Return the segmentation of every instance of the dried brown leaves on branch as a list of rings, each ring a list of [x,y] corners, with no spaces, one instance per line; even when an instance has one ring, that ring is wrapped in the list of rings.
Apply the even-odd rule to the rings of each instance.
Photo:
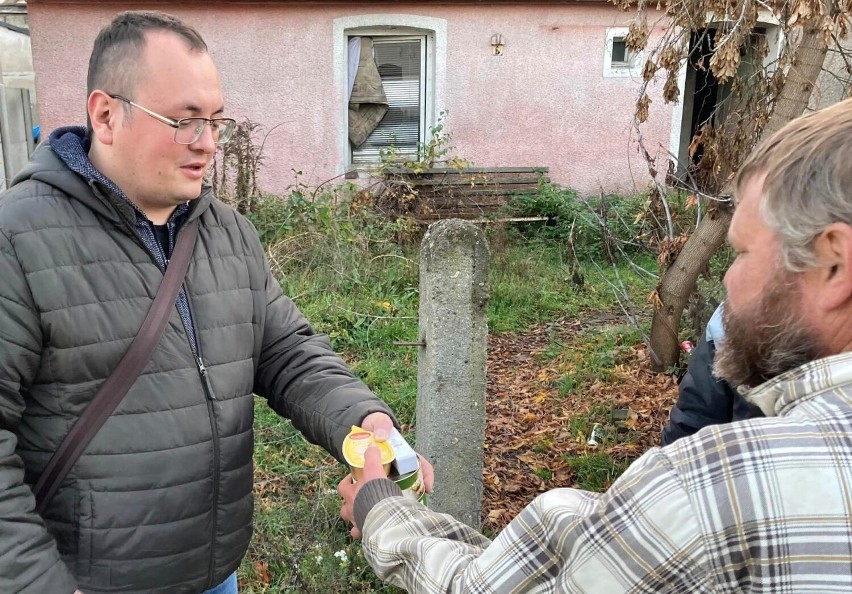
[[[647,52],[642,77],[644,82],[636,105],[635,118],[637,125],[647,121],[652,100],[648,91],[661,77],[663,84],[662,98],[667,104],[681,100],[678,80],[682,69],[689,61],[698,70],[709,69],[719,85],[728,85],[727,96],[717,104],[715,114],[705,122],[700,122],[700,132],[693,141],[701,149],[689,151],[695,184],[702,193],[713,195],[720,192],[724,184],[760,136],[761,131],[768,121],[783,85],[786,73],[793,67],[793,52],[801,27],[815,27],[823,32],[825,44],[845,53],[839,42],[848,35],[852,5],[851,0],[668,0],[664,2],[614,0],[615,4],[636,14],[625,42],[632,52]],[[664,14],[657,22],[649,24],[649,16],[662,6]],[[709,59],[701,53],[701,38],[708,40],[710,52]],[[780,34],[775,38],[767,32],[767,26],[776,24]],[[661,170],[661,165],[648,163],[656,171]],[[770,58],[771,44],[778,45]],[[657,154],[654,150],[646,149],[646,154]],[[655,29],[662,34],[652,34]]]
[[[719,196],[739,165],[760,137],[784,88],[785,77],[795,66],[795,49],[804,29],[822,31],[825,45],[844,56],[850,52],[840,43],[849,34],[852,0],[668,0],[661,2],[613,0],[616,5],[636,14],[625,41],[630,51],[646,53],[642,76],[643,82],[636,105],[634,124],[636,138],[652,179],[667,169],[653,158],[661,151],[643,145],[645,141],[638,127],[649,119],[652,100],[651,86],[663,82],[662,98],[665,103],[681,101],[679,80],[682,68],[690,67],[700,72],[710,71],[712,80],[721,88],[712,115],[697,123],[689,148],[688,163],[679,163],[675,169],[689,171],[689,179],[679,181],[698,196]],[[846,60],[852,70],[851,57]]]
[[[261,125],[247,120],[238,123],[231,138],[220,149],[215,158],[211,175],[211,180],[215,196],[220,200],[230,205],[239,212],[245,214],[254,210],[260,197],[260,192],[257,185],[257,175],[263,161],[262,144],[256,137]]]
[[[697,238],[685,244],[675,236],[669,208],[661,221],[667,228],[668,241],[660,243],[660,284],[655,295],[655,312],[650,339],[655,367],[662,369],[678,364],[678,333],[685,304],[695,289],[698,276],[705,270],[724,239],[731,209],[718,210],[720,203],[729,203],[729,183],[744,158],[770,127],[775,129],[803,111],[818,80],[826,49],[841,56],[851,74],[852,61],[847,40],[852,0],[665,0],[661,2],[613,0],[617,5],[636,14],[626,41],[631,51],[643,53],[645,60],[634,118],[632,134],[651,180],[652,191],[666,207],[668,188],[673,186],[701,199],[694,207]],[[644,124],[651,116],[651,102],[660,96],[665,103],[685,101],[683,125],[691,135],[687,151],[670,154],[667,146],[647,146],[650,136],[643,134]],[[680,97],[685,68],[687,81],[696,83],[693,97]],[[829,72],[844,83],[847,93],[852,92],[848,75]],[[692,94],[690,83],[683,86]]]

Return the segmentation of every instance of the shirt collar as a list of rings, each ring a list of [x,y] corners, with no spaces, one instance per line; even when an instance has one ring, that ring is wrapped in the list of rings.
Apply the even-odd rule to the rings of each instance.
[[[852,351],[816,360],[780,375],[745,393],[743,398],[759,407],[768,416],[785,416],[800,402],[813,397],[823,392],[845,384],[852,383]]]

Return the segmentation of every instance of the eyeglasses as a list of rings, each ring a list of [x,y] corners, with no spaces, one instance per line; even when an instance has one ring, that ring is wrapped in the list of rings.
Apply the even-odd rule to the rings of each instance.
[[[236,126],[236,121],[229,118],[216,118],[212,119],[196,117],[183,118],[176,120],[163,116],[144,107],[122,96],[107,93],[110,97],[124,102],[140,110],[159,121],[175,129],[174,142],[184,145],[189,145],[198,141],[207,125],[209,124],[214,142],[218,144],[224,144],[231,138]]]

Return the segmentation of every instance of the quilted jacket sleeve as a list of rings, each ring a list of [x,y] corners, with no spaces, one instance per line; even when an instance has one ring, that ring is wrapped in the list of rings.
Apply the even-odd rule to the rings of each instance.
[[[683,437],[693,434],[705,426],[731,422],[733,418],[733,406],[737,396],[734,390],[728,383],[713,376],[712,369],[715,352],[714,344],[702,337],[692,354],[686,374],[681,382],[677,401],[670,413],[670,418],[662,433],[661,445],[668,445]]]
[[[359,424],[364,417],[374,412],[384,412],[395,418],[388,406],[351,373],[341,358],[332,349],[328,336],[316,333],[292,301],[284,295],[279,284],[269,271],[267,266],[266,294],[267,302],[263,341],[255,384],[255,393],[268,398],[271,407],[278,413],[292,420],[294,425],[313,443],[319,444],[342,462],[342,443],[351,426]]]
[[[12,244],[6,234],[0,234],[0,345],[0,592],[69,593],[76,589],[75,580],[61,559],[55,542],[34,510],[35,501],[30,488],[24,481],[24,467],[21,459],[16,453],[17,440],[14,431],[24,411],[24,391],[34,377],[39,364],[42,340],[39,321],[25,278],[14,252]]]

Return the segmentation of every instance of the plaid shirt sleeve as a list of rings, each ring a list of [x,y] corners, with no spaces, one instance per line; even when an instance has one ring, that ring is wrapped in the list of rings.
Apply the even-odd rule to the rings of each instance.
[[[415,593],[455,592],[476,594],[512,592],[598,592],[602,593],[678,591],[699,592],[708,590],[706,559],[699,523],[685,491],[666,457],[653,449],[635,463],[604,495],[569,489],[557,489],[537,497],[492,542],[460,522],[399,497],[380,501],[368,515],[364,527],[364,552],[379,578]]]

